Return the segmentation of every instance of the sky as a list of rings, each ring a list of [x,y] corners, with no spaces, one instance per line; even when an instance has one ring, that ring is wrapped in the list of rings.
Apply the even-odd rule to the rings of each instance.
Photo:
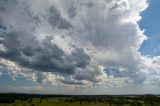
[[[159,10],[160,0],[101,0],[97,1],[93,0],[1,0],[0,3],[0,92],[32,93],[45,94],[127,94],[148,94],[146,93],[160,94],[159,88],[160,84],[160,17]]]
[[[148,9],[142,13],[142,17],[143,17],[139,24],[141,28],[145,29],[145,34],[149,39],[146,41],[144,41],[141,47],[140,52],[144,55],[156,56],[160,55],[160,41],[159,43],[160,35],[160,30],[157,29],[160,27],[160,23],[159,18],[160,20],[160,15],[158,11],[159,9],[160,11],[159,3],[160,5],[160,1],[158,0],[151,0],[147,2],[149,3],[149,5]]]

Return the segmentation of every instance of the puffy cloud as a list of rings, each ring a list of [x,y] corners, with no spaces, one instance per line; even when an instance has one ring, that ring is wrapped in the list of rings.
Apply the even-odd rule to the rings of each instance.
[[[138,50],[142,44],[147,38],[139,27],[138,22],[141,18],[140,13],[147,8],[147,0],[133,0],[135,1],[127,0],[102,0],[98,1],[88,0],[41,0],[37,2],[36,0],[0,0],[0,53],[1,61],[6,61],[1,63],[1,69],[8,67],[9,72],[22,73],[27,79],[31,79],[38,82],[58,84],[81,85],[101,84],[103,83],[107,85],[111,84],[118,85],[117,82],[126,83],[134,83],[136,84],[149,82],[149,78],[148,76],[151,68],[153,71],[153,75],[157,75],[159,68],[158,60],[148,57],[142,56]],[[15,65],[11,66],[17,69],[11,69],[10,62]],[[149,61],[153,62],[148,63]]]
[[[147,84],[151,84],[155,86],[159,85],[159,80],[160,76],[159,78],[160,72],[160,60],[159,62],[160,58],[159,56],[155,56],[157,57],[142,57],[143,63],[145,64],[141,65],[141,70],[142,68],[143,73],[145,73],[146,79],[144,83]]]

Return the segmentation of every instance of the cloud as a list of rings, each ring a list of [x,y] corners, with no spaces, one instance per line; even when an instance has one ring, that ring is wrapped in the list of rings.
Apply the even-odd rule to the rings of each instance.
[[[126,77],[128,72],[126,72],[126,69],[120,68],[121,69],[111,68],[106,68],[108,69],[104,69],[108,77]]]
[[[148,40],[139,27],[138,22],[141,18],[140,13],[148,7],[147,0],[136,0],[132,1],[128,0],[100,0],[102,1],[84,0],[78,1],[72,0],[41,0],[38,2],[35,0],[0,0],[0,53],[1,61],[6,61],[1,63],[1,70],[6,67],[11,70],[10,62],[15,65],[11,66],[17,69],[9,72],[21,73],[28,79],[42,83],[62,84],[69,85],[86,85],[103,84],[110,85],[109,84],[117,85],[117,81],[124,83],[129,83],[140,84],[149,82],[148,76],[151,69],[157,72],[152,75],[158,75],[158,61],[154,58],[143,56],[141,54],[138,50],[141,46],[144,40]],[[149,66],[147,62],[155,60]]]
[[[72,27],[72,25],[64,19],[63,20],[58,10],[55,10],[57,9],[53,6],[51,6],[49,10],[49,14],[50,14],[48,18],[48,22],[52,25],[53,28],[58,27],[60,29],[67,29],[71,27]]]
[[[85,53],[83,49],[75,48],[75,50],[69,55],[65,54],[63,50],[60,49],[57,45],[52,43],[51,40],[54,38],[46,36],[42,43],[42,47],[39,43],[33,36],[28,34],[24,32],[10,32],[5,35],[2,38],[1,44],[5,47],[6,50],[0,52],[0,56],[15,62],[21,66],[32,69],[45,71],[52,72],[57,71],[60,73],[73,73],[74,68],[76,67],[80,67],[85,68],[90,62],[90,57],[86,54]]]

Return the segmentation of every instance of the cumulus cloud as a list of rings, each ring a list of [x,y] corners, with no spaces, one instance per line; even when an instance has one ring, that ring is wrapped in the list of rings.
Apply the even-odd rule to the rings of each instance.
[[[102,0],[98,1],[88,0],[36,0],[0,0],[0,46],[1,70],[2,72],[4,67],[8,67],[8,70],[11,70],[17,74],[21,73],[29,79],[42,83],[47,83],[73,85],[87,85],[99,83],[109,84],[109,80],[114,85],[117,80],[125,83],[129,83],[131,82],[137,84],[150,82],[151,78],[148,76],[152,69],[152,75],[158,75],[159,65],[158,57],[153,58],[142,56],[138,50],[142,44],[147,38],[139,27],[138,22],[141,18],[140,13],[147,8],[147,0],[133,0],[135,1],[127,0]],[[10,63],[15,64],[10,67]],[[11,67],[15,68],[17,69],[11,69]],[[153,62],[148,63],[149,61]]]

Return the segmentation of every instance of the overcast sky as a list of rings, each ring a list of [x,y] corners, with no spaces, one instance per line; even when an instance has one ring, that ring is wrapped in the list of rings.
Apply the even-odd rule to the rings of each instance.
[[[159,10],[160,0],[79,0],[0,0],[0,87],[0,92],[38,93],[57,94],[140,94],[149,93],[160,94],[159,88],[160,86],[160,32],[158,28],[160,27],[160,17]]]

